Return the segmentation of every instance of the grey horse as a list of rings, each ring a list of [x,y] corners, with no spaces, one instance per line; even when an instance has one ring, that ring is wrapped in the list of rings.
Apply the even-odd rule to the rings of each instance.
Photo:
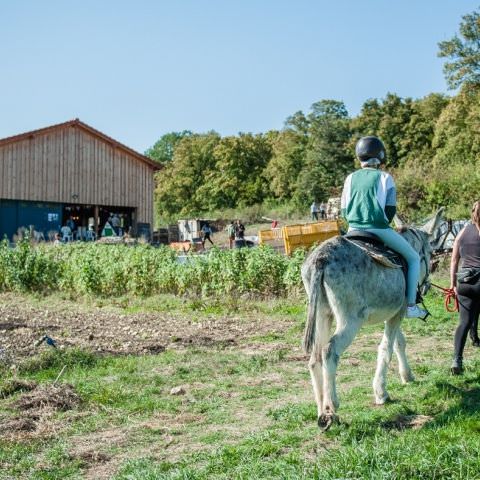
[[[405,354],[405,338],[401,330],[401,323],[406,309],[405,288],[405,279],[401,270],[384,266],[374,260],[358,246],[342,237],[335,237],[323,243],[308,256],[302,267],[302,279],[308,296],[309,304],[303,342],[304,350],[311,355],[309,365],[314,394],[318,409],[318,425],[323,430],[327,430],[337,418],[336,413],[339,403],[336,391],[336,372],[340,356],[351,343],[362,325],[366,323],[385,322],[383,338],[378,348],[377,366],[373,382],[375,404],[384,404],[389,398],[386,388],[386,374],[394,349],[398,359],[400,376],[403,383],[412,382],[414,378]],[[403,236],[420,255],[421,263],[420,284],[427,284],[431,250],[429,242],[441,221],[441,209],[427,224],[419,228],[404,229]],[[332,321],[335,321],[335,332],[331,334]]]

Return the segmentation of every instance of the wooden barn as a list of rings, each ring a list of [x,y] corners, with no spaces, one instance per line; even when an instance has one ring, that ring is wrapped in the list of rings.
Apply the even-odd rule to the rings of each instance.
[[[66,223],[73,224],[74,238],[82,239],[100,236],[109,218],[116,217],[122,233],[128,232],[135,236],[150,236],[153,225],[153,208],[154,174],[159,166],[148,158],[82,122],[77,119],[67,122],[6,138],[0,140],[0,238],[12,238],[20,228],[33,229],[40,238],[51,239]]]

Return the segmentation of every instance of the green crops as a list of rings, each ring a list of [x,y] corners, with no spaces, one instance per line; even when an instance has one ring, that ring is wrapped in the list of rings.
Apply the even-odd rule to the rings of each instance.
[[[248,249],[221,250],[214,248],[205,255],[190,256],[184,264],[178,263],[174,252],[167,247],[154,248],[148,245],[127,246],[123,245],[76,244],[58,246],[46,245],[32,245],[24,240],[11,249],[6,242],[0,243],[0,291],[16,291],[47,292],[60,291],[77,295],[116,296],[129,294],[145,296],[167,293],[184,296],[235,297],[247,295],[257,298],[280,297],[296,293],[301,289],[300,268],[306,253],[298,250],[292,257],[286,257],[268,248],[263,247]]]

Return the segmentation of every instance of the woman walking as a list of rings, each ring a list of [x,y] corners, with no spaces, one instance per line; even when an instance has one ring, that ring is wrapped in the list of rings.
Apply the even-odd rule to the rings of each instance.
[[[476,201],[472,208],[471,220],[457,236],[454,243],[451,261],[450,277],[451,281],[450,288],[454,288],[459,304],[459,323],[456,330],[454,340],[454,355],[451,372],[454,376],[463,373],[463,353],[468,333],[472,326],[477,324],[480,311],[480,201]],[[459,269],[460,259],[461,265]]]

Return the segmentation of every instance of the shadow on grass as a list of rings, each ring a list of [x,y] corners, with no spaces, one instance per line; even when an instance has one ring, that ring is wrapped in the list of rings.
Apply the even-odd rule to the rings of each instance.
[[[447,381],[436,382],[435,387],[437,392],[441,394],[446,399],[450,399],[454,398],[457,400],[454,405],[443,412],[435,416],[434,420],[428,423],[425,427],[432,428],[444,427],[453,422],[457,422],[460,416],[464,422],[473,417],[480,417],[480,382],[480,374],[472,378],[465,379],[459,387]],[[480,424],[478,429],[480,432]]]
[[[376,407],[365,417],[359,417],[350,422],[341,421],[339,425],[332,428],[331,435],[335,436],[341,434],[348,438],[358,440],[376,436],[380,431],[398,431],[427,429],[432,430],[449,427],[453,425],[460,425],[480,433],[480,374],[467,378],[461,378],[450,381],[446,379],[432,383],[420,405],[412,405],[399,401],[391,401],[387,403],[398,407],[389,413],[381,411],[386,406]]]

